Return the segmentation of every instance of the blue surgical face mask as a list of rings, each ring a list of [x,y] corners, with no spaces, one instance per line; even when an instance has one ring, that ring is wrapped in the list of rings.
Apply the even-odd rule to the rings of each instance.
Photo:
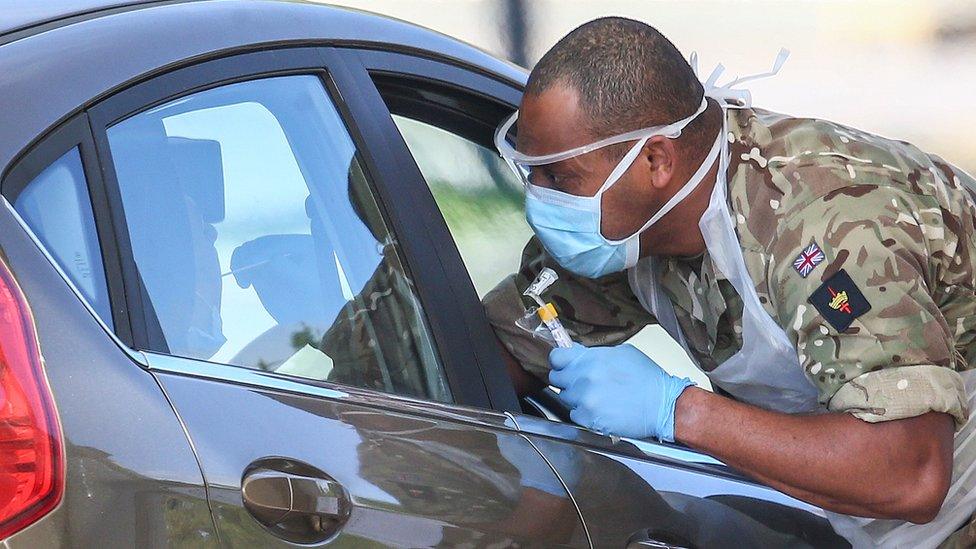
[[[596,278],[633,267],[639,258],[639,236],[683,200],[701,183],[716,160],[721,149],[720,135],[697,171],[674,196],[630,236],[617,240],[606,239],[601,232],[602,196],[629,168],[642,149],[648,138],[640,139],[617,165],[599,191],[593,197],[582,197],[529,183],[526,187],[526,218],[547,251],[562,266],[573,273],[589,278]]]
[[[608,242],[602,235],[600,229],[601,218],[599,197],[579,197],[533,185],[527,188],[526,199],[526,218],[547,251],[561,266],[574,273],[589,278],[596,278],[622,270],[636,263],[639,247],[639,239],[633,238],[616,244]]]

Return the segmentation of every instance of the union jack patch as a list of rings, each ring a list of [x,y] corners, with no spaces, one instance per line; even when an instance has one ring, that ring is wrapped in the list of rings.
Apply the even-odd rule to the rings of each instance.
[[[816,242],[813,242],[796,257],[793,263],[794,269],[805,279],[811,271],[825,259],[825,255],[819,247]]]

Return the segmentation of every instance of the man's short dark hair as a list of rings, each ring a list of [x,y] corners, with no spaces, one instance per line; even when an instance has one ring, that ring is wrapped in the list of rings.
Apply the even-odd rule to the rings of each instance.
[[[649,126],[672,123],[690,115],[699,107],[703,93],[703,87],[688,63],[673,43],[653,27],[642,22],[620,17],[605,17],[583,24],[558,41],[540,60],[531,71],[525,91],[525,95],[540,94],[554,85],[566,85],[577,92],[582,109],[588,119],[588,129],[600,138]],[[702,124],[693,124],[687,130],[692,133]]]

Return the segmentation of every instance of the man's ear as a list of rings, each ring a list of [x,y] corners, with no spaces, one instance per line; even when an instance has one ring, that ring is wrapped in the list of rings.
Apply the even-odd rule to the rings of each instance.
[[[658,189],[664,189],[670,184],[677,164],[677,156],[673,140],[663,136],[653,136],[645,143],[641,155],[646,163],[652,186]]]

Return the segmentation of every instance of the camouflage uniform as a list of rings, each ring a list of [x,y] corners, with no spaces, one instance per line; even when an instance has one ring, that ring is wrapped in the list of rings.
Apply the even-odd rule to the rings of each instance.
[[[976,278],[972,257],[976,247],[974,179],[940,159],[909,145],[822,120],[799,119],[758,109],[729,110],[727,114],[731,160],[728,174],[729,202],[746,264],[764,308],[795,344],[802,368],[819,391],[820,401],[832,411],[846,411],[866,421],[882,421],[917,416],[932,410],[952,414],[959,425],[969,416],[960,371],[969,369],[976,356]],[[531,373],[546,376],[548,346],[513,327],[513,321],[524,309],[518,294],[544,265],[555,268],[561,277],[551,294],[565,324],[578,341],[586,345],[610,345],[624,341],[655,319],[636,300],[623,273],[589,281],[559,269],[533,238],[526,247],[520,272],[506,279],[484,298],[488,316],[502,341]],[[740,349],[742,300],[706,254],[693,258],[667,258],[659,282],[673,301],[677,318],[694,359],[706,373]],[[843,270],[850,276],[852,294],[861,293],[870,306],[839,331],[809,299],[822,285]],[[825,256],[805,277],[793,266],[796,259],[813,243]],[[830,300],[841,309],[847,301]]]
[[[398,256],[398,244],[391,239],[358,158],[352,157],[348,177],[348,192],[350,205],[378,243],[382,243],[382,259],[360,292],[343,307],[316,347],[333,360],[333,366],[328,381],[432,400],[451,401],[451,396],[426,325],[413,281],[405,272]],[[313,216],[312,227],[322,221]]]
[[[442,401],[450,401],[450,391],[444,378],[422,317],[413,282],[403,271],[395,252],[388,246],[381,261],[361,292],[341,309],[333,324],[322,338],[318,348],[333,360],[334,365],[327,381],[379,390],[384,392]]]

